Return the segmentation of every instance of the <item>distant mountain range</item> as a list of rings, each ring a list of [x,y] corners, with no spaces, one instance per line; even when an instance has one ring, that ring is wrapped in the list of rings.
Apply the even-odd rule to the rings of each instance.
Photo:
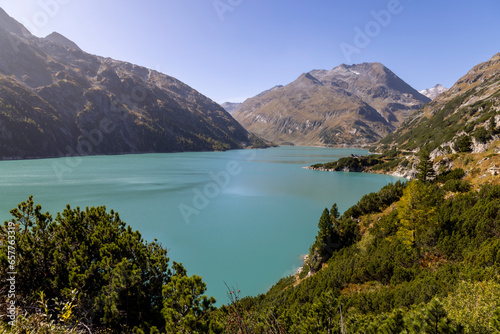
[[[83,51],[73,42],[56,32],[42,39],[31,35],[27,29],[0,9],[0,159],[51,157],[70,155],[221,150],[248,147],[256,142],[254,137],[237,122],[219,105],[173,77],[142,67],[128,63],[89,54]]]
[[[423,95],[431,99],[432,100],[440,94],[448,90],[448,88],[446,88],[440,84],[438,84],[432,88],[422,90],[418,91]]]
[[[242,104],[242,103],[225,102],[220,105],[230,114],[233,115],[238,109]]]
[[[234,117],[249,131],[268,140],[281,144],[288,143],[299,145],[331,145],[336,146],[345,145],[360,146],[376,142],[392,132],[413,113],[430,100],[411,87],[381,63],[365,63],[358,65],[341,65],[331,70],[315,70],[303,74],[293,82],[285,86],[277,86],[245,101],[234,113]]]

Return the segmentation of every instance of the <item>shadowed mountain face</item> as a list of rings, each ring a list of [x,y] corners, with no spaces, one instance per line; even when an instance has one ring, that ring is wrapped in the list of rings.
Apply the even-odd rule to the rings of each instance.
[[[408,150],[417,150],[425,146],[430,150],[435,150],[434,154],[438,155],[457,151],[461,139],[470,140],[470,149],[474,152],[483,152],[498,134],[497,123],[500,119],[500,52],[489,60],[474,67],[448,90],[440,94],[431,102],[425,105],[420,112],[416,113],[394,133],[380,141],[379,150],[383,145],[396,147]]]
[[[245,101],[234,114],[235,118],[248,130],[266,139],[279,143],[288,142],[300,145],[362,145],[375,142],[393,131],[410,115],[430,100],[415,90],[380,63],[365,63],[351,66],[342,65],[330,70],[316,70],[303,74],[293,82],[285,86],[278,86]]]
[[[44,38],[33,37],[25,28],[0,9],[0,159],[73,155],[220,150],[240,148],[251,145],[252,136],[219,105],[173,77],[133,64],[95,56],[84,52],[74,43],[58,33],[54,33]]]

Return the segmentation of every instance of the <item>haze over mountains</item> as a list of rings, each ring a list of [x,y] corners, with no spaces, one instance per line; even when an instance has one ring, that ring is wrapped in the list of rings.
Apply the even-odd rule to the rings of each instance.
[[[220,105],[230,114],[234,114],[242,104],[242,103],[225,102]]]
[[[288,143],[299,145],[347,145],[360,146],[375,142],[392,132],[415,111],[430,100],[411,87],[381,63],[365,63],[357,65],[341,65],[331,70],[314,70],[303,74],[293,82],[285,86],[277,86],[245,101],[233,115],[250,132],[279,144]]]
[[[0,159],[61,156],[70,155],[221,150],[248,147],[254,138],[219,105],[173,77],[136,65],[85,53],[74,43],[58,33],[54,33],[44,38],[38,38],[30,34],[28,30],[0,9],[0,122],[1,136]]]

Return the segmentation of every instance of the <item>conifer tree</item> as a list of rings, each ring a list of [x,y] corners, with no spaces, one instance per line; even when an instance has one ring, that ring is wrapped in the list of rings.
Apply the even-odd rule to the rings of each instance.
[[[321,242],[328,243],[330,238],[331,238],[333,231],[333,227],[332,220],[330,216],[330,213],[327,208],[325,208],[319,221],[318,226],[319,230],[317,238],[317,241]]]
[[[337,204],[335,203],[334,203],[330,211],[330,217],[332,221],[333,222],[340,217],[340,215]]]
[[[447,313],[439,299],[435,298],[428,304],[425,314],[425,322],[424,326],[425,328],[424,332],[427,333],[437,334],[440,333],[449,333],[453,332],[453,328],[450,320],[447,315]]]
[[[426,149],[422,149],[419,156],[420,156],[420,161],[418,165],[417,166],[417,179],[423,182],[425,182],[431,180],[435,177],[435,172],[434,172],[432,160],[431,160],[429,151]]]
[[[380,329],[381,334],[397,334],[402,333],[405,329],[405,324],[403,312],[399,309],[392,314],[388,317],[384,324]]]
[[[208,325],[207,318],[209,312],[214,310],[213,304],[216,302],[214,298],[203,295],[206,290],[206,285],[200,276],[194,275],[191,277],[187,276],[187,272],[181,264],[174,262],[173,266],[175,273],[171,278],[170,282],[163,287],[163,293],[164,299],[162,312],[165,318],[167,333],[205,333]]]
[[[471,149],[472,143],[471,139],[469,135],[464,135],[456,140],[454,149],[459,152],[466,152],[464,153],[472,152],[472,147]]]

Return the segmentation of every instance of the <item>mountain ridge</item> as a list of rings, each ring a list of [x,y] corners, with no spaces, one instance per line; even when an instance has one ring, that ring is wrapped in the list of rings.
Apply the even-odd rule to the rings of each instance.
[[[39,38],[32,35],[19,23],[1,11],[0,40],[0,126],[6,129],[0,147],[0,159],[9,159],[53,157],[70,155],[139,153],[193,151],[236,149],[264,144],[247,131],[220,106],[182,82],[170,76],[133,64],[89,54],[81,50],[75,43],[58,33],[53,33],[44,38]],[[99,133],[99,140],[97,144],[88,138],[91,133]],[[106,128],[113,131],[102,131],[103,122],[108,124]]]
[[[469,138],[471,151],[478,153],[486,150],[488,145],[482,145],[492,143],[493,136],[482,137],[483,132],[490,127],[491,120],[496,121],[500,120],[498,113],[500,109],[500,52],[490,59],[475,66],[457,81],[451,88],[437,96],[433,101],[425,105],[419,112],[414,114],[407,122],[394,133],[381,140],[378,146],[378,150],[384,147],[395,147],[406,150],[416,150],[426,147],[433,152],[434,156],[447,152],[456,153],[457,140],[461,138]]]
[[[418,91],[423,95],[426,96],[432,100],[438,96],[440,94],[448,90],[449,89],[445,87],[440,84],[436,84],[434,87]]]
[[[340,65],[330,70],[314,70],[300,75],[297,79],[285,86],[278,86],[247,99],[233,115],[246,129],[270,141],[300,145],[362,146],[375,142],[390,133],[410,115],[425,103],[430,101],[411,87],[380,63],[365,63],[357,65]]]

